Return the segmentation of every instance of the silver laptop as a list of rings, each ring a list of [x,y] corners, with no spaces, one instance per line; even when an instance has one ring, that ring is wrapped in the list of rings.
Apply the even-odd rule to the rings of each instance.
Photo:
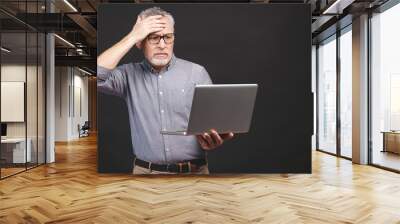
[[[219,133],[227,133],[231,132],[236,133],[245,133],[249,131],[257,92],[258,84],[216,84],[214,85],[196,85],[194,92],[187,130],[171,130],[161,131],[161,134],[172,135],[195,135],[204,133],[214,129]]]

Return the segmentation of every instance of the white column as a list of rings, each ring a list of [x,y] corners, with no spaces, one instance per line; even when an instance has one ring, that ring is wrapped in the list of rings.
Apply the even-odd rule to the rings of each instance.
[[[366,14],[354,19],[353,18],[352,31],[352,64],[353,62],[352,71],[352,94],[353,95],[352,106],[352,162],[359,164],[368,164],[368,17]]]
[[[46,97],[46,163],[50,163],[55,162],[55,147],[54,143],[55,127],[55,49],[54,34],[50,33],[46,35]],[[47,12],[53,12],[54,8],[53,4],[49,1],[47,1],[46,6],[47,8]]]

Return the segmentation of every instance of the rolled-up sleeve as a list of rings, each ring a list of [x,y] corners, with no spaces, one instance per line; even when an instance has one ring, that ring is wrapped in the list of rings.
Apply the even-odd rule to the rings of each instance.
[[[104,67],[100,66],[97,66],[97,87],[99,91],[104,93],[113,95],[121,97],[124,97],[126,93],[127,87],[127,75],[128,71],[127,70],[128,64],[124,64],[117,67],[113,69],[108,69]]]

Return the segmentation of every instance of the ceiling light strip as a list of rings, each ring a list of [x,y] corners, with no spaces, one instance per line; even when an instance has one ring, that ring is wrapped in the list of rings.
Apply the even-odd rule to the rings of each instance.
[[[78,10],[67,0],[63,0],[65,4],[67,4],[74,12],[78,12]]]
[[[90,75],[90,76],[93,75],[93,74],[89,72],[78,67],[77,66],[78,70],[79,70],[84,73]]]
[[[60,36],[56,34],[53,35],[65,43],[73,48],[76,48],[75,45],[74,45],[70,42]]]
[[[10,53],[12,51],[6,48],[2,47],[0,48],[2,52],[3,51],[7,53]]]

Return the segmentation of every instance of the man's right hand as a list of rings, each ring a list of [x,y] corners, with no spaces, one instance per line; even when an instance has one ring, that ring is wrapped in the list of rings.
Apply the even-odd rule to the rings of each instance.
[[[164,29],[165,27],[166,22],[162,15],[156,15],[154,16],[150,16],[143,19],[142,18],[138,16],[137,20],[131,32],[131,35],[136,38],[134,39],[138,42],[141,41],[145,38],[150,34],[153,33],[158,32]]]

